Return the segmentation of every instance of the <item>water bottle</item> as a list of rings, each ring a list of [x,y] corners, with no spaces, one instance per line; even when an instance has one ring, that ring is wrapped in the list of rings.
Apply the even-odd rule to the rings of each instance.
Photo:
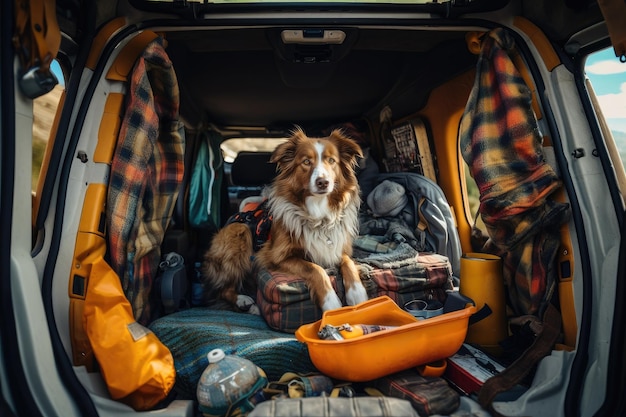
[[[197,398],[200,410],[204,416],[228,416],[236,413],[245,414],[251,411],[257,402],[262,401],[262,388],[266,386],[268,381],[265,373],[251,361],[234,355],[226,355],[222,349],[214,349],[207,354],[209,364],[203,372],[197,386]]]

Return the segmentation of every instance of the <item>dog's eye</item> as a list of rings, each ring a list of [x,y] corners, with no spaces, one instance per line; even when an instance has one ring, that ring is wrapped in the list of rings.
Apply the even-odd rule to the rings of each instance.
[[[330,164],[334,164],[336,161],[333,157],[329,157],[331,158],[328,158],[328,163]]]
[[[303,162],[303,164],[307,166],[311,165],[311,160],[307,158],[308,159],[304,159]]]

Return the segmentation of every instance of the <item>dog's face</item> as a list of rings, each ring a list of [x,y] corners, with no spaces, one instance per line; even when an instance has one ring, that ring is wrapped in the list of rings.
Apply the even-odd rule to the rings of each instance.
[[[277,163],[279,173],[277,179],[280,186],[289,187],[292,192],[303,197],[329,195],[334,192],[344,190],[347,185],[355,184],[354,168],[358,157],[362,157],[362,152],[359,146],[353,141],[345,136],[338,130],[333,131],[328,137],[318,138],[308,138],[301,129],[296,129],[290,139],[277,147],[272,156],[271,161]]]

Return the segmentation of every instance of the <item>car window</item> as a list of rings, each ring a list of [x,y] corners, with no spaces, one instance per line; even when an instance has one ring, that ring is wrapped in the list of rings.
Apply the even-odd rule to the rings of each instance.
[[[285,138],[232,138],[224,141],[221,145],[221,147],[224,157],[225,163],[232,163],[239,152],[243,151],[258,152],[272,152],[278,145],[286,140]]]
[[[35,193],[37,189],[40,174],[44,160],[45,151],[49,141],[55,119],[58,111],[61,98],[65,88],[65,83],[64,76],[58,61],[53,61],[51,67],[59,82],[51,91],[37,98],[33,102],[33,135],[32,139],[33,143],[32,169],[31,190]]]
[[[626,195],[626,63],[621,62],[615,55],[613,48],[607,48],[589,55],[585,62],[585,72],[590,88],[592,103],[598,107],[597,113],[606,143],[621,190],[622,195]]]

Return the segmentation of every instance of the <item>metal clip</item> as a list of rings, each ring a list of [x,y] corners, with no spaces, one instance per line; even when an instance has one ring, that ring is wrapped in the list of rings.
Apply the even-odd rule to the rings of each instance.
[[[338,327],[328,324],[321,328],[318,332],[318,338],[325,340],[344,340],[344,338],[339,332],[340,328],[343,328],[343,326]]]

